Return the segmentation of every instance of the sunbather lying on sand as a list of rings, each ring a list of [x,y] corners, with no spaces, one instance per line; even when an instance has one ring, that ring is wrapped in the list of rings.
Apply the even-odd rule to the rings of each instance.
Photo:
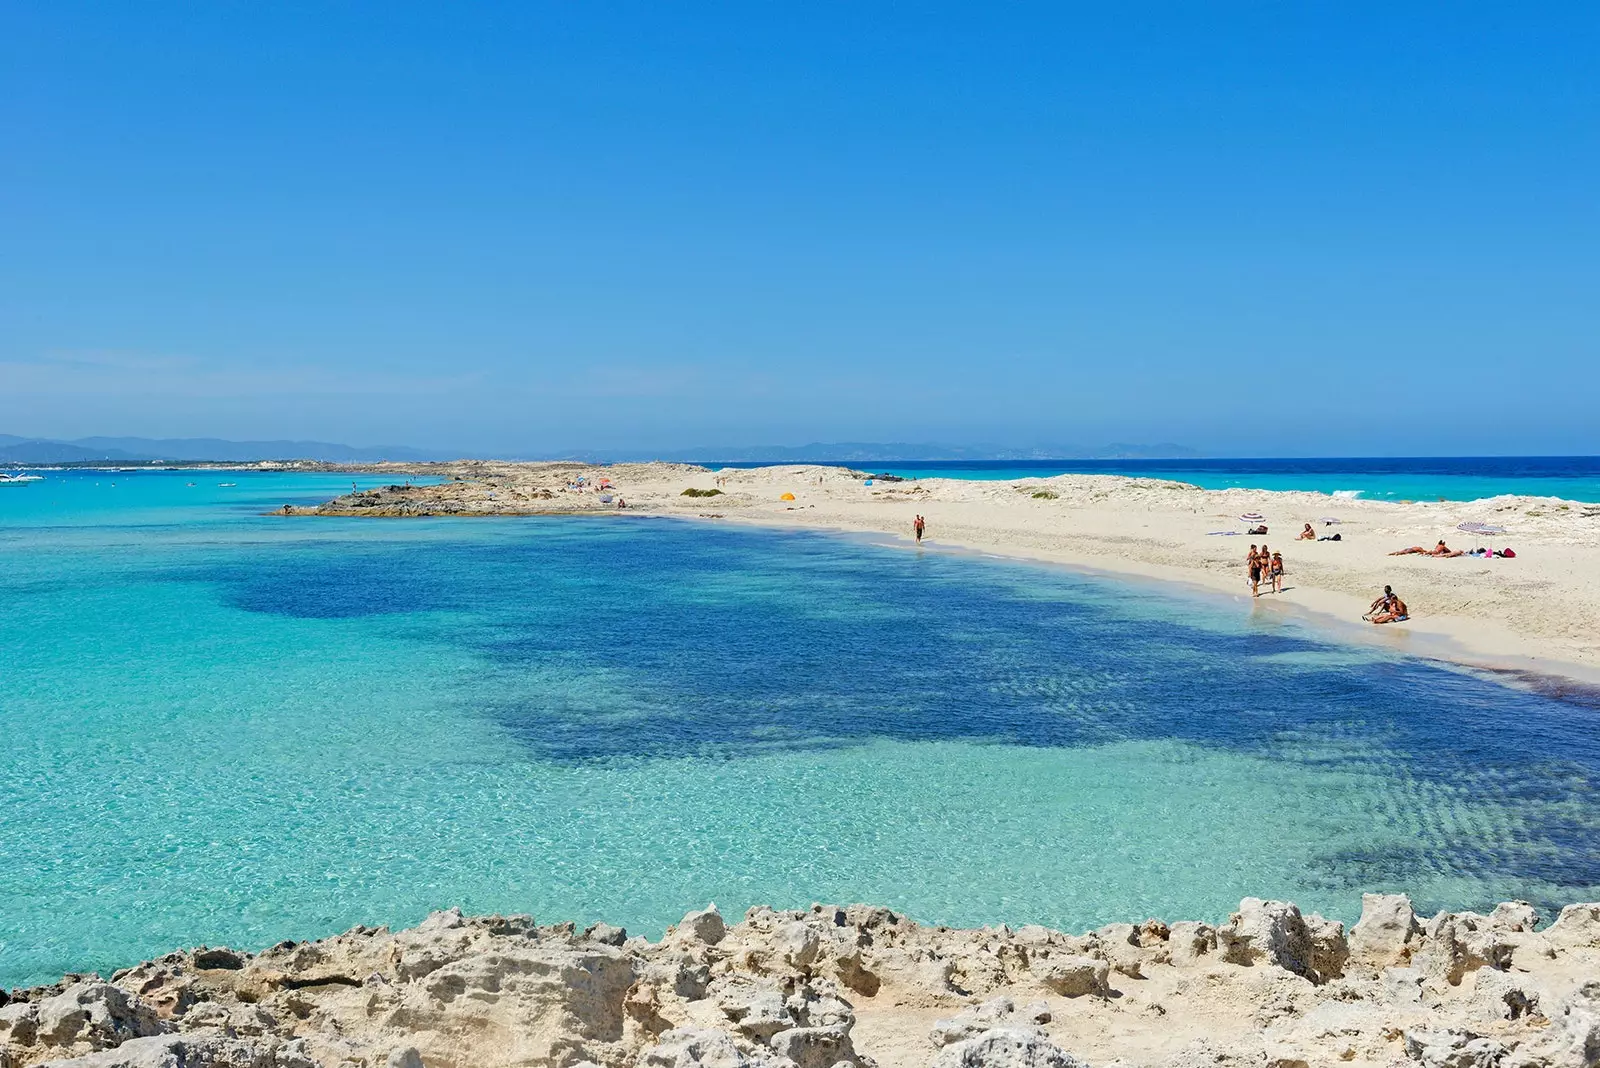
[[[1393,556],[1413,554],[1429,555],[1436,557],[1458,557],[1466,554],[1462,551],[1449,549],[1445,541],[1441,539],[1432,550],[1419,546],[1415,546],[1389,553]]]

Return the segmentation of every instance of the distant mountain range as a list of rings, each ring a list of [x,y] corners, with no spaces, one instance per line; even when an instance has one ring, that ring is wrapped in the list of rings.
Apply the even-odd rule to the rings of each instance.
[[[0,435],[0,463],[23,464],[177,461],[221,461],[244,462],[269,459],[313,459],[333,462],[416,461],[445,458],[440,454],[399,446],[355,447],[341,444],[309,441],[233,441],[205,438],[183,439],[151,439],[132,437],[92,437],[63,441]]]
[[[475,454],[438,452],[402,446],[359,447],[316,441],[233,441],[209,438],[155,439],[132,437],[90,437],[63,441],[0,435],[0,464],[71,464],[209,461],[240,462],[298,459],[356,463],[383,461],[415,462],[472,458]],[[841,442],[800,445],[724,446],[662,451],[571,452],[556,457],[597,462],[650,459],[697,462],[805,463],[809,462],[978,461],[1088,459],[1185,458],[1200,455],[1195,450],[1169,442],[1151,445],[1116,443],[1095,448],[1066,445],[1013,448],[988,445],[956,446],[934,444]],[[518,458],[515,453],[475,458]]]
[[[769,463],[925,461],[998,461],[1013,460],[1189,458],[1200,455],[1196,450],[1172,443],[1144,444],[1114,443],[1095,448],[1064,445],[1048,445],[1029,448],[1014,448],[989,445],[955,446],[921,443],[883,443],[839,442],[789,446],[706,447],[661,454],[653,458],[691,462],[765,462]]]

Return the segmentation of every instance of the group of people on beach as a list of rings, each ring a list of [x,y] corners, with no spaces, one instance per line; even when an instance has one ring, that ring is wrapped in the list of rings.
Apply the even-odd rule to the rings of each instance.
[[[1419,554],[1444,558],[1460,557],[1467,554],[1462,550],[1451,550],[1443,539],[1440,539],[1434,548],[1428,549],[1422,546],[1414,546],[1388,553],[1392,556]]]
[[[1247,570],[1253,597],[1260,597],[1260,583],[1267,581],[1270,592],[1279,593],[1283,592],[1284,563],[1280,552],[1271,552],[1266,544],[1259,546],[1252,544],[1247,555]]]
[[[1381,624],[1406,621],[1409,617],[1408,607],[1402,599],[1394,593],[1391,586],[1385,585],[1383,594],[1373,602],[1364,618],[1375,624]]]

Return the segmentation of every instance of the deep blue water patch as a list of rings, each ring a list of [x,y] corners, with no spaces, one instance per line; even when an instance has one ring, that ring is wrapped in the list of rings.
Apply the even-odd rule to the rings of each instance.
[[[1101,923],[1121,917],[1219,918],[1245,893],[1290,897],[1350,919],[1363,890],[1410,890],[1425,907],[1484,907],[1507,895],[1551,906],[1600,893],[1600,755],[1590,694],[1554,695],[1426,662],[1344,647],[1294,623],[1258,619],[1233,602],[1179,597],[1055,569],[888,548],[831,536],[641,519],[540,519],[494,523],[271,518],[245,509],[221,486],[191,500],[183,483],[150,475],[137,498],[78,484],[68,522],[43,507],[17,515],[0,542],[0,642],[8,649],[0,693],[0,898],[0,980],[131,961],[188,942],[263,944],[365,922],[407,923],[442,905],[660,925],[690,905],[870,898],[937,922]],[[304,484],[257,481],[249,505],[304,491]]]
[[[741,756],[862,744],[875,739],[982,742],[1041,747],[1085,747],[1138,739],[1172,739],[1320,768],[1358,767],[1462,790],[1470,798],[1528,814],[1538,829],[1518,842],[1482,843],[1460,836],[1378,852],[1327,854],[1322,874],[1349,886],[1392,880],[1419,866],[1510,868],[1555,884],[1600,883],[1600,809],[1593,800],[1600,759],[1593,709],[1421,661],[1370,656],[1337,659],[1338,647],[1290,629],[1219,628],[1139,589],[1055,570],[864,547],[827,537],[695,525],[541,520],[492,541],[445,542],[398,560],[390,553],[342,553],[296,559],[296,581],[268,566],[234,574],[227,597],[250,610],[323,617],[412,610],[462,613],[448,634],[498,674],[497,684],[461,698],[474,712],[491,717],[540,761],[571,762]]]

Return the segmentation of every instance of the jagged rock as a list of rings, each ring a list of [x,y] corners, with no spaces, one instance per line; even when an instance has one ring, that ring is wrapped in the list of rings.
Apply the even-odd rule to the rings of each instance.
[[[837,995],[831,987],[823,981],[815,985],[808,983],[800,985],[785,1003],[788,1010],[804,1027],[824,1027],[841,1026],[847,1031],[854,1026],[855,1018],[852,1006]]]
[[[220,1036],[168,1035],[129,1039],[118,1046],[71,1059],[41,1062],[36,1068],[315,1068],[314,1062],[306,1056],[298,1043],[280,1043],[274,1040],[242,1040]]]
[[[1009,1028],[995,1028],[968,1039],[946,1046],[933,1063],[933,1068],[1089,1068],[1086,1064],[1033,1030]]]
[[[1228,922],[1217,930],[1218,945],[1224,961],[1243,965],[1272,964],[1318,983],[1339,975],[1347,951],[1342,925],[1315,915],[1307,919],[1292,903],[1245,898]]]
[[[1109,992],[1109,980],[1110,964],[1105,960],[1080,956],[1069,956],[1058,958],[1051,958],[1036,965],[1035,970],[1039,981],[1054,992],[1067,997],[1090,995],[1106,996]]]
[[[38,1003],[36,1017],[36,1040],[39,1044],[68,1048],[82,1046],[90,1050],[101,1050],[116,1046],[128,1039],[155,1035],[166,1029],[149,1006],[117,987],[103,982],[84,982],[72,985],[61,993]]]
[[[851,946],[846,949],[833,955],[830,962],[833,975],[848,989],[868,997],[876,996],[881,986],[881,979],[877,974],[865,967],[862,949],[858,946]]]
[[[210,948],[201,947],[192,954],[192,961],[194,968],[210,970],[237,970],[244,967],[246,959],[244,955],[226,947]]]
[[[736,1024],[740,1031],[762,1042],[768,1042],[777,1032],[797,1026],[798,1022],[788,1008],[782,993],[775,984],[759,986],[751,984],[738,984],[724,989],[718,996],[718,1003],[725,1016]]]
[[[1518,932],[1534,932],[1541,922],[1537,909],[1532,904],[1522,901],[1500,903],[1489,914],[1488,919],[1491,925],[1504,930]]]
[[[1558,950],[1567,950],[1600,948],[1600,903],[1580,903],[1566,906],[1561,910],[1555,923],[1543,933],[1543,939],[1551,947]]]
[[[708,945],[717,945],[726,935],[726,925],[716,906],[712,904],[706,909],[687,913],[677,926],[675,933],[680,940],[691,940]]]
[[[1385,970],[1382,976],[1381,990],[1383,999],[1390,1004],[1420,1004],[1422,999],[1422,985],[1426,977],[1421,969],[1413,967],[1393,967]]]
[[[1591,980],[1584,983],[1549,1012],[1549,1026],[1544,1033],[1517,1050],[1513,1068],[1597,1068],[1600,1064],[1600,980]]]
[[[659,1043],[643,1051],[637,1062],[640,1068],[760,1068],[770,1062],[766,1057],[752,1058],[740,1050],[728,1035],[720,1031],[683,1028],[666,1032]]]
[[[1404,1046],[1407,1056],[1427,1068],[1495,1068],[1507,1051],[1502,1044],[1466,1031],[1454,1030],[1436,1031],[1418,1030],[1405,1032]]]
[[[1132,923],[1116,923],[1103,926],[1095,932],[1100,942],[1100,948],[1114,971],[1132,978],[1142,978],[1143,959],[1140,951],[1139,930]]]
[[[1519,943],[1525,939],[1520,931],[1498,924],[1491,918],[1472,913],[1451,913],[1441,912],[1425,924],[1417,961],[1431,981],[1459,985],[1466,973],[1485,966],[1497,969],[1507,968]]]
[[[777,1056],[787,1058],[799,1068],[830,1068],[840,1062],[855,1064],[857,1059],[848,1028],[843,1026],[796,1027],[780,1032],[772,1039],[771,1046]]]
[[[1015,1026],[1015,1005],[1011,998],[1002,996],[990,999],[962,1011],[952,1018],[937,1020],[930,1034],[933,1044],[940,1048],[972,1038],[990,1029],[1005,1026]]]
[[[1363,894],[1361,918],[1350,932],[1348,943],[1351,959],[1379,968],[1407,963],[1420,941],[1423,930],[1408,896],[1400,894]]]
[[[1416,954],[1407,967],[1353,967],[1339,978],[1343,928],[1279,903],[1245,901],[1224,937],[1202,924],[1112,925],[1082,936],[1039,928],[956,930],[918,925],[883,908],[828,905],[795,912],[756,908],[734,927],[697,912],[658,943],[603,927],[538,926],[527,916],[468,917],[450,909],[405,932],[365,927],[315,942],[283,943],[254,954],[204,949],[174,954],[117,972],[110,984],[74,976],[53,987],[14,992],[0,1011],[0,1068],[20,1068],[92,1055],[91,1068],[282,1068],[512,1068],[519,1065],[756,1068],[835,1068],[880,1055],[896,1064],[923,1065],[947,1054],[973,1064],[1049,1063],[1058,1053],[1039,1025],[1064,1028],[1097,1065],[1270,1066],[1391,1063],[1405,1033],[1461,1032],[1440,1041],[1416,1039],[1417,1058],[1452,1066],[1500,1056],[1496,1068],[1544,1068],[1600,1061],[1600,983],[1574,992],[1574,977],[1600,974],[1600,942],[1589,933],[1598,913],[1588,906],[1566,910],[1552,943],[1527,905],[1509,902],[1485,914],[1453,913],[1397,944]],[[1163,1063],[1151,1037],[1168,1026],[1192,1044]],[[1141,964],[1143,981],[1110,987],[1120,957]],[[1054,995],[1124,998],[1070,1002],[1017,1005],[1047,989]],[[1496,970],[1509,945],[1516,950],[1514,970]],[[83,993],[97,985],[116,991],[97,1002]],[[1362,948],[1393,954],[1393,939]]]
[[[821,946],[821,940],[813,929],[799,921],[791,921],[777,931],[777,946],[784,962],[795,968],[807,968],[817,960]]]
[[[1179,966],[1191,965],[1215,954],[1217,947],[1216,929],[1207,924],[1191,921],[1181,921],[1171,925],[1167,941],[1170,963]]]
[[[602,944],[620,947],[626,943],[628,935],[625,929],[604,923],[598,923],[586,929],[584,933],[585,938]]]
[[[1538,1015],[1540,998],[1538,991],[1527,982],[1526,977],[1495,970],[1484,969],[1477,972],[1473,994],[1475,1003],[1485,1019],[1517,1020],[1524,1017]]]
[[[1342,976],[1349,956],[1348,942],[1342,922],[1328,920],[1314,913],[1303,918],[1311,945],[1311,965],[1317,981],[1325,981]]]
[[[16,1001],[0,1007],[0,1051],[9,1046],[21,1047],[34,1045],[38,1028],[37,1005],[24,1001]]]

